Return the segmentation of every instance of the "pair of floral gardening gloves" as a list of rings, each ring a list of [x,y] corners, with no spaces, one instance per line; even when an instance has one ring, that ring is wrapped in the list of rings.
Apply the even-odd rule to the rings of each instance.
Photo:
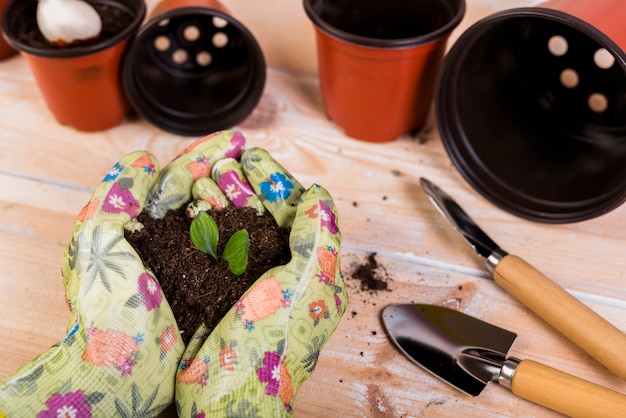
[[[156,417],[175,400],[177,412],[181,417],[256,416],[286,416],[292,414],[297,389],[315,368],[320,351],[337,326],[347,306],[347,294],[340,271],[340,236],[335,205],[327,191],[316,184],[306,190],[263,149],[245,149],[245,140],[239,132],[222,131],[196,141],[161,171],[153,155],[142,151],[131,153],[118,162],[94,192],[90,201],[80,213],[63,260],[62,273],[71,317],[65,338],[0,383],[0,417]],[[271,213],[279,226],[290,227],[291,262],[268,271],[255,282],[213,330],[199,328],[187,346],[183,345],[174,316],[153,274],[143,264],[124,236],[124,229],[145,209],[155,218],[162,218],[168,210],[181,207],[193,198],[200,203],[190,207],[190,212],[223,205],[252,206]]]

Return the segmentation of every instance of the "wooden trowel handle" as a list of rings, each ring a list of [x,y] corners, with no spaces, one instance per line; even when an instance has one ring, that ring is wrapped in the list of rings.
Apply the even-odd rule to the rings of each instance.
[[[513,255],[506,255],[498,262],[493,272],[494,280],[510,294],[585,351],[621,378],[626,379],[626,363],[622,355],[626,350],[626,335],[547,277],[522,259]],[[621,412],[626,414],[626,409]]]
[[[626,412],[626,395],[617,392],[550,367],[530,360],[522,360],[516,369],[512,379],[511,389],[517,396],[572,417],[623,417]]]

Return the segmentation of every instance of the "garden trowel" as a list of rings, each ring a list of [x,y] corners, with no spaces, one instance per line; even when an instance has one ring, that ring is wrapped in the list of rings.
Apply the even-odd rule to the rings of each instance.
[[[541,318],[621,378],[626,380],[626,364],[622,355],[626,347],[626,334],[617,328],[521,258],[515,255],[509,254],[498,246],[469,216],[453,199],[438,187],[426,179],[422,178],[421,185],[432,203],[439,211],[475,250],[478,254],[486,259],[486,268],[496,283]]]
[[[516,334],[455,310],[439,306],[422,304],[401,304],[388,306],[383,310],[382,319],[388,333],[395,345],[413,362],[462,391],[473,396],[478,396],[490,381],[496,381],[519,397],[573,417],[623,417],[626,410],[626,395],[614,391],[531,360],[522,360],[506,355],[516,339]]]

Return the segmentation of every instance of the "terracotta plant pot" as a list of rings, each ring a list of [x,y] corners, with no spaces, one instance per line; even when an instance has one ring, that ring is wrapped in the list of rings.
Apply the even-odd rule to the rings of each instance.
[[[121,32],[91,45],[68,48],[52,48],[47,45],[42,36],[39,41],[31,41],[27,36],[39,33],[36,21],[37,0],[14,0],[8,5],[3,18],[3,30],[9,42],[26,59],[44,99],[53,116],[60,122],[81,131],[98,131],[113,127],[121,123],[129,111],[130,107],[122,86],[120,77],[122,57],[127,44],[137,31],[145,16],[146,8],[143,0],[89,0],[93,4],[105,4],[119,8],[131,16],[132,23]]]
[[[124,84],[130,100],[139,113],[150,122],[169,132],[182,135],[195,136],[233,127],[246,118],[254,109],[262,95],[266,77],[266,67],[262,51],[253,35],[216,0],[164,0],[157,4],[148,21],[140,31],[129,50],[124,67]]]
[[[79,216],[63,260],[62,271],[71,318],[64,339],[0,383],[0,416],[59,416],[68,411],[82,417],[101,416],[156,416],[172,402],[176,391],[177,410],[181,416],[240,416],[237,411],[256,411],[258,416],[281,416],[292,414],[297,389],[313,370],[321,349],[335,329],[347,307],[347,293],[340,270],[340,236],[335,205],[327,191],[316,184],[306,190],[263,149],[246,149],[243,135],[226,130],[198,140],[162,170],[153,156],[145,151],[132,152],[113,166]],[[157,218],[189,201],[194,193],[196,183],[212,181],[229,191],[234,206],[260,203],[281,226],[290,226],[291,262],[269,270],[257,280],[212,330],[200,327],[185,349],[173,313],[155,276],[143,263],[124,236],[124,229],[136,225],[136,218],[142,210]],[[242,169],[243,177],[215,171],[226,162]],[[236,193],[227,185],[236,177],[242,193]]]
[[[3,31],[0,29],[0,60],[3,60],[17,54],[17,50],[15,50],[12,46],[8,44],[3,35]],[[6,6],[10,0],[0,0],[0,16],[2,15]]]
[[[465,12],[464,0],[437,0],[395,1],[392,7],[385,2],[370,0],[304,0],[304,9],[315,26],[320,82],[325,109],[329,118],[338,124],[348,136],[372,142],[384,142],[394,140],[401,135],[419,129],[425,121],[430,109],[437,77],[449,34],[460,22]]]
[[[518,216],[540,222],[555,223],[577,222],[604,214],[622,204],[626,198],[626,49],[626,7],[618,0],[590,2],[582,0],[553,0],[536,7],[510,9],[485,17],[464,32],[450,50],[442,68],[436,98],[437,121],[444,145],[454,164],[473,187],[496,205]]]

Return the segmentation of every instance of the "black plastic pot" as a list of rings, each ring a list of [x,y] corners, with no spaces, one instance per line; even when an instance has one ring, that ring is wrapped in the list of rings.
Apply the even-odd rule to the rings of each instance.
[[[551,8],[536,7],[507,10],[484,18],[464,32],[448,53],[440,74],[435,98],[437,118],[442,139],[451,160],[466,180],[485,197],[498,206],[518,216],[540,222],[563,223],[580,221],[601,215],[621,205],[626,197],[626,54],[612,39],[582,18]],[[584,10],[593,10],[592,5],[586,4]]]
[[[238,21],[222,11],[205,7],[180,7],[167,10],[151,18],[139,32],[128,50],[123,72],[123,82],[130,101],[138,112],[151,123],[169,132],[190,136],[199,136],[231,127],[242,121],[253,111],[263,92],[266,76],[266,66],[262,52],[253,35]]]

